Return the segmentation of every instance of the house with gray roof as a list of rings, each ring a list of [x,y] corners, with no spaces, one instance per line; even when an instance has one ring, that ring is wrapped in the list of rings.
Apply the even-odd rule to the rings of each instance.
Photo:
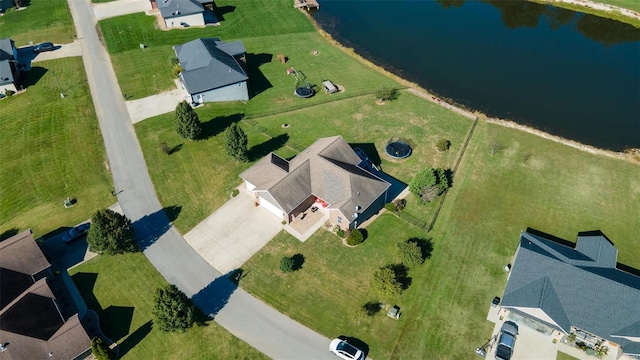
[[[249,191],[253,193],[258,204],[282,219],[289,222],[314,205],[329,209],[329,222],[346,230],[355,228],[380,210],[388,200],[387,195],[391,184],[362,167],[363,160],[340,135],[332,137],[321,138],[290,160],[284,159],[272,152],[260,160],[240,175]]]
[[[243,67],[246,51],[242,41],[224,42],[217,38],[200,38],[184,44],[173,47],[176,55],[183,70],[179,76],[193,103],[200,104],[206,102],[233,101],[240,100],[245,101],[249,99],[247,85],[248,77]]]
[[[609,348],[618,347],[626,354],[640,356],[640,277],[620,269],[617,264],[617,249],[601,232],[580,233],[575,247],[567,246],[530,232],[523,232],[518,246],[502,300],[501,306],[543,325],[567,334],[574,333],[577,340],[592,346],[599,341],[608,341]]]
[[[14,41],[8,38],[0,39],[0,94],[4,94],[8,90],[17,91],[18,87],[18,82],[20,79],[20,73],[19,73],[17,60],[18,56],[17,50],[15,46]]]
[[[76,313],[72,313],[68,307],[60,306],[50,284],[51,272],[49,263],[36,243],[30,229],[0,242],[0,286],[2,290],[0,298],[0,342],[3,348],[0,356],[3,360],[32,359],[63,359],[68,360],[85,358],[90,352],[91,342]]]
[[[212,12],[213,8],[213,0],[151,0],[152,8],[157,8],[161,15],[167,28],[198,26],[205,26],[206,22],[205,17],[206,15],[215,17]],[[212,21],[216,24],[217,20]]]

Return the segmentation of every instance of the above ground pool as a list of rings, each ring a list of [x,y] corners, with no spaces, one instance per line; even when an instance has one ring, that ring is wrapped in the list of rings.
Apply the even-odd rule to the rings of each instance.
[[[397,141],[387,144],[385,148],[385,152],[391,157],[395,159],[402,159],[407,157],[411,155],[412,150],[410,146],[406,143]]]

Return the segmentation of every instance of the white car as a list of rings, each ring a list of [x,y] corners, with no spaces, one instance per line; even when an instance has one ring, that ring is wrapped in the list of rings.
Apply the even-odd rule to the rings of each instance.
[[[337,338],[337,339],[332,340],[329,346],[329,351],[342,359],[349,360],[364,360],[365,356],[364,352],[358,349],[352,345],[343,340]]]

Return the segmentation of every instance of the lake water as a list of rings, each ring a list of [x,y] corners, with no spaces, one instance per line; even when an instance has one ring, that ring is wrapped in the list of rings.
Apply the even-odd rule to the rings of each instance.
[[[482,111],[489,116],[512,120],[557,135],[597,147],[619,151],[627,147],[640,148],[640,30],[624,23],[525,1],[486,0],[482,1],[464,0],[407,1],[322,0],[320,10],[312,14],[320,26],[345,46],[354,48],[357,53],[434,93],[471,109]]]

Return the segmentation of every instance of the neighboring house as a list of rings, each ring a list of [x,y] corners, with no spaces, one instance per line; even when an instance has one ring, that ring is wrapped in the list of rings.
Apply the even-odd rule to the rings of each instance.
[[[576,341],[582,341],[591,346],[602,340],[607,340],[612,343],[609,347],[612,354],[615,344],[620,345],[625,354],[640,356],[640,277],[617,268],[617,248],[600,232],[580,233],[575,247],[570,247],[528,232],[522,232],[520,241],[502,300],[502,307],[548,327],[558,330],[566,334],[576,333]]]
[[[18,68],[18,53],[13,40],[6,38],[0,40],[0,94],[4,94],[7,90],[18,91],[18,82],[20,79],[20,74]]]
[[[167,28],[177,27],[200,26],[205,26],[205,6],[212,8],[213,0],[151,0],[152,8],[158,8]]]
[[[244,181],[247,189],[253,193],[260,205],[283,220],[290,222],[314,204],[325,207],[329,210],[330,222],[345,230],[355,228],[380,210],[388,200],[387,192],[391,184],[370,172],[360,165],[364,162],[340,135],[319,139],[306,149],[290,160],[285,160],[272,152],[239,175]]]
[[[176,55],[183,70],[179,76],[187,92],[191,97],[192,102],[198,104],[206,102],[233,101],[238,100],[247,101],[248,97],[247,81],[248,77],[241,63],[244,64],[246,51],[242,41],[224,42],[217,38],[200,38],[190,42],[173,47]]]
[[[90,351],[91,342],[85,330],[79,321],[78,314],[66,314],[70,312],[64,307],[60,307],[47,279],[52,277],[49,263],[34,240],[31,231],[27,230],[8,239],[0,242],[0,283],[1,287],[0,306],[0,343],[3,349],[0,353],[0,358],[4,360],[25,359],[69,359],[84,358]]]

